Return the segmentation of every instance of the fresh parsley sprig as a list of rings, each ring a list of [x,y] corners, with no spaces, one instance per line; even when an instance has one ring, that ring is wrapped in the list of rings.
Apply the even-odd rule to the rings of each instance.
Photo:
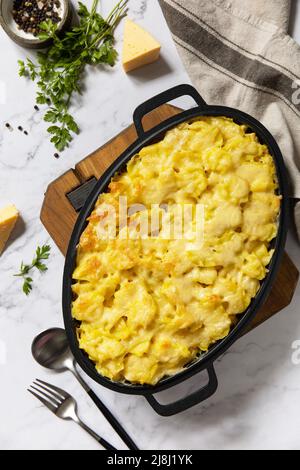
[[[79,25],[74,27],[61,38],[57,33],[57,25],[48,20],[39,25],[43,32],[39,35],[40,39],[52,39],[52,44],[46,51],[37,53],[37,64],[27,58],[26,62],[19,60],[19,75],[27,77],[37,82],[37,88],[36,103],[41,104],[47,104],[49,108],[44,116],[44,120],[52,124],[47,130],[51,136],[51,141],[60,152],[68,146],[74,135],[79,132],[79,128],[69,111],[72,97],[74,93],[82,94],[83,88],[82,80],[85,66],[102,64],[112,66],[116,63],[117,53],[114,47],[114,30],[121,18],[125,15],[127,6],[128,0],[120,0],[105,20],[97,11],[99,0],[94,0],[90,12],[83,3],[79,2],[78,14],[79,18]]]
[[[23,291],[27,296],[31,293],[33,280],[29,275],[32,269],[36,268],[41,272],[47,271],[47,267],[43,261],[49,259],[51,247],[48,245],[43,245],[42,247],[38,246],[36,250],[35,256],[31,264],[27,265],[22,262],[21,264],[19,273],[18,273],[13,276],[17,277],[21,277],[23,280]]]

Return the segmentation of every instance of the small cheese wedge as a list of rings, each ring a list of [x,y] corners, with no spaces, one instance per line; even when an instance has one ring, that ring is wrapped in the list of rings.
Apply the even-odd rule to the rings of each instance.
[[[161,45],[146,31],[141,27],[126,17],[125,24],[122,61],[125,72],[128,72],[155,61],[158,59],[160,53]]]
[[[6,243],[15,225],[19,215],[18,211],[14,205],[8,205],[0,210],[0,256],[3,251]]]

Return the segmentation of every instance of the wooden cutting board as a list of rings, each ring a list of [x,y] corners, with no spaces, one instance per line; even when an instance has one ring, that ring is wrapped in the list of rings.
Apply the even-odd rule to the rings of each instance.
[[[61,251],[65,255],[73,228],[81,207],[97,180],[116,158],[136,140],[137,136],[134,126],[131,125],[117,136],[78,163],[75,168],[68,171],[49,185],[46,192],[41,212],[41,221]],[[276,279],[270,294],[264,305],[260,309],[247,331],[257,326],[284,308],[291,302],[298,280],[299,272],[287,254],[285,253]],[[180,112],[180,109],[170,105],[163,105],[150,113],[145,117],[143,123],[146,130],[150,129],[164,120]]]

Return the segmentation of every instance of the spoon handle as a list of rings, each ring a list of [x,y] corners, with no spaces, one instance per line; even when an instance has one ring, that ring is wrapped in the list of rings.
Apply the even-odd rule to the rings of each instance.
[[[82,378],[77,371],[74,364],[72,371],[75,376],[79,382],[86,391],[97,407],[99,409],[110,424],[130,450],[139,450],[139,449],[123,427],[122,426],[111,412],[97,395],[93,391],[88,385]]]

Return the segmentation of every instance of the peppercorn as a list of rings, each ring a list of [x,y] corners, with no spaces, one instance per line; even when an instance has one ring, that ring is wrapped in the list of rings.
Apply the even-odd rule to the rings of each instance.
[[[18,126],[18,130],[20,131],[24,131],[23,130],[22,126]]]
[[[44,0],[14,0],[13,5],[12,14],[13,18],[17,25],[17,28],[29,33],[31,33],[36,36],[42,31],[39,26],[42,21],[50,20],[54,23],[58,23],[62,20],[58,11],[61,6],[60,0],[54,0],[56,1],[48,0],[47,2]]]
[[[57,160],[59,158],[59,154],[58,153],[54,153],[54,156]]]

